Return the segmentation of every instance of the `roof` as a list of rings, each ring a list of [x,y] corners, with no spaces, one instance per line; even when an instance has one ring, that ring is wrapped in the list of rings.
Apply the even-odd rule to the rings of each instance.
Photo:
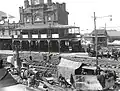
[[[62,25],[58,24],[54,25],[42,24],[34,24],[32,25],[31,23],[30,25],[22,26],[18,27],[17,30],[19,29],[23,30],[27,30],[38,29],[42,29],[55,28],[68,28],[66,29],[73,28],[79,28],[79,27],[67,25]]]
[[[15,17],[9,14],[2,11],[0,11],[0,17],[11,18],[15,18]]]
[[[26,88],[26,91],[37,91],[33,89],[26,86],[22,84],[17,84],[15,85],[9,86],[1,88],[0,87],[0,91],[11,91],[9,90],[14,91],[25,91]]]
[[[23,12],[27,13],[31,13],[31,7],[29,7],[23,10],[25,11]]]
[[[120,45],[120,41],[116,40],[110,43],[109,41],[108,44],[109,45]]]
[[[107,31],[108,36],[113,37],[120,37],[120,31]]]
[[[63,58],[61,58],[61,61],[59,65],[57,66],[62,67],[64,67],[72,69],[76,69],[80,67],[82,64],[81,62],[77,62],[73,61]]]
[[[7,14],[5,12],[1,11],[0,12],[0,16],[7,16]]]
[[[97,34],[99,34],[102,35],[100,34],[104,35],[106,31],[105,29],[98,29],[97,32]],[[91,35],[95,34],[95,30],[93,30],[91,34],[93,34]]]
[[[18,84],[17,83],[17,81],[10,75],[12,74],[9,74],[5,68],[1,68],[0,71],[0,88],[10,86]]]
[[[102,36],[97,36],[100,37],[107,37],[104,35],[100,35]],[[90,36],[90,38],[95,37],[94,35],[92,36]]]
[[[86,69],[95,70],[97,69],[96,66],[83,66],[82,68]]]
[[[12,37],[11,36],[3,35],[4,36],[0,36],[0,39],[12,39]]]
[[[52,77],[45,77],[46,80],[54,80],[54,78]]]

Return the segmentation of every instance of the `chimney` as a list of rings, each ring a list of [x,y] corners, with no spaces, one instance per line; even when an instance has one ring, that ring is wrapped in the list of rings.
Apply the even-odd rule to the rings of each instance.
[[[23,16],[24,11],[23,7],[19,7],[20,19],[21,23],[24,23],[24,14]]]
[[[62,3],[62,8],[65,12],[66,8],[66,3]]]
[[[34,1],[32,0],[31,1],[31,5],[34,5]]]
[[[31,4],[32,6],[33,4],[33,0],[30,0]]]
[[[23,13],[22,10],[23,12],[23,8],[21,7],[19,7],[19,13]]]
[[[60,6],[60,5],[57,1],[56,3],[56,7],[59,8]]]
[[[48,5],[52,5],[52,0],[47,0]]]
[[[29,7],[29,1],[28,0],[24,0],[24,7],[27,8]]]
[[[40,5],[41,4],[44,4],[44,0],[39,0]]]

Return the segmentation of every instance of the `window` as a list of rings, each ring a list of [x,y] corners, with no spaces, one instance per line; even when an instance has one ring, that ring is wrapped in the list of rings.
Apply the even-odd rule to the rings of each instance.
[[[28,20],[27,18],[26,22],[30,22],[29,18]]]
[[[35,17],[35,21],[41,21],[43,20],[39,18],[41,17]]]
[[[34,0],[34,4],[36,5],[39,4],[39,0]]]
[[[51,17],[49,15],[48,20],[49,21],[51,21]]]
[[[26,18],[26,22],[30,22],[30,17],[28,15]]]
[[[4,35],[9,35],[9,30],[5,29],[7,30],[4,30]]]
[[[5,30],[3,28],[2,31],[2,35],[4,35]]]
[[[35,11],[37,12],[34,13],[34,17],[35,21],[43,21],[43,16],[42,12]]]
[[[47,18],[49,22],[50,21],[52,20],[52,19],[50,14],[49,13]]]

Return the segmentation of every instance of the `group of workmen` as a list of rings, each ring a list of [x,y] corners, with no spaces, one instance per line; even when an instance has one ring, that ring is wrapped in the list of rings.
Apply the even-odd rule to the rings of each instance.
[[[111,85],[109,84],[113,84],[113,88],[115,86],[115,82],[117,77],[115,71],[111,71],[107,70],[108,71],[100,71],[100,73],[101,74],[97,75],[97,78],[103,88],[105,89]]]
[[[101,51],[102,52],[98,52],[98,56],[96,56],[101,58],[101,59],[105,57],[108,58],[114,59],[114,60],[118,61],[118,59],[120,56],[120,52],[118,51],[112,51],[111,54],[108,50],[106,55]]]
[[[30,64],[31,63],[33,63],[31,68],[26,69],[22,68],[24,69],[20,70],[20,73],[16,68],[13,73],[16,71],[18,72],[17,75],[21,78],[17,80],[19,81],[18,82],[22,84],[28,85],[30,87],[36,87],[34,88],[38,87],[40,82],[45,81],[44,77],[51,77],[55,75],[54,73],[57,73],[53,71],[56,71],[51,69],[53,68],[54,66],[54,70],[56,67],[55,63],[56,64],[55,62],[54,65],[51,61],[51,59],[53,55],[52,54],[48,56],[47,55],[43,55],[43,61],[41,58],[41,62],[36,62],[38,63],[34,62],[34,60],[32,56],[31,57],[30,55],[28,60],[26,59],[24,59],[20,58],[21,62],[25,61],[29,63]],[[38,65],[38,67],[44,67],[42,68],[34,68],[35,65]],[[60,60],[60,58],[57,59]],[[49,67],[50,69],[48,69]],[[29,62],[28,61],[29,59]],[[47,66],[48,65],[50,66]],[[45,68],[46,67],[48,68]],[[33,70],[34,69],[36,70]]]

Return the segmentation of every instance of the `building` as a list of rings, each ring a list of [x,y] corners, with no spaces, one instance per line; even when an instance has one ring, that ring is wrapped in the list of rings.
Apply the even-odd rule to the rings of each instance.
[[[17,36],[19,33],[19,31],[16,31],[15,28],[17,28],[19,25],[19,23],[14,23],[16,22],[10,23],[8,22],[10,21],[4,21],[4,23],[2,24],[0,24],[0,50],[12,50],[12,36],[16,34]]]
[[[104,29],[98,29],[97,31],[96,29],[97,35],[97,45],[101,46],[102,47],[108,46],[107,45],[107,40],[108,36],[107,35],[107,31]],[[95,30],[93,30],[91,34],[92,39],[92,43],[95,44],[96,44],[95,41],[95,36],[96,38],[95,34]]]
[[[35,51],[44,51],[59,52],[57,51],[62,52],[68,52],[70,49],[73,53],[74,52],[80,51],[82,47],[81,46],[80,35],[79,31],[79,27],[64,25],[52,25],[50,26],[43,24],[38,26],[36,25],[37,26],[34,25],[22,27],[17,28],[16,31],[20,31],[20,35],[14,35],[13,38],[13,43],[14,45],[18,45],[21,46],[21,50],[26,51],[24,50]],[[74,31],[77,30],[77,32],[75,33],[70,31]]]
[[[13,47],[14,50],[15,48],[15,46],[19,46],[20,50],[26,51],[35,51],[58,52],[80,52],[82,49],[81,42],[80,37],[81,39],[80,32],[80,28],[75,26],[69,26],[68,23],[68,14],[69,14],[66,10],[66,5],[65,3],[59,4],[61,3],[55,3],[50,0],[47,0],[47,3],[44,3],[44,0],[31,0],[31,5],[28,0],[25,0],[24,3],[24,8],[22,7],[19,8],[20,12],[20,27],[16,28],[16,31],[18,31],[21,33],[18,35],[14,35],[12,39]]]
[[[108,45],[107,43],[108,47],[113,48],[120,48],[120,31],[114,30],[109,30],[107,31],[108,37]]]
[[[15,23],[13,20],[13,23],[9,23],[9,19],[14,18],[14,16],[8,14],[2,11],[0,11],[0,50],[12,50],[12,35],[17,34],[19,33],[16,31],[15,32],[15,27],[16,29],[19,25],[19,23]]]
[[[120,42],[120,31],[114,30],[108,30],[100,29],[95,30],[97,31],[97,44],[102,47],[114,47],[112,48],[116,47],[120,47],[119,40]],[[93,39],[91,41],[94,45],[95,48],[95,31],[93,31],[88,35],[90,36],[85,36],[85,38],[90,39],[88,40]]]
[[[39,23],[43,24],[47,24],[51,23],[52,25],[58,23],[56,24],[68,25],[68,14],[69,14],[66,10],[66,4],[64,3],[61,4],[57,2],[57,3],[52,2],[52,0],[47,0],[47,3],[44,3],[44,0],[31,0],[31,5],[30,2],[27,0],[25,0],[24,3],[24,9],[23,7],[19,7],[20,17],[20,23],[24,25],[31,24],[35,24]]]
[[[120,40],[120,31],[114,30],[107,30],[108,40],[108,42],[112,42],[116,40]]]
[[[61,4],[57,2],[55,3],[51,1],[53,0],[47,0],[47,3],[44,3],[44,0],[34,0],[28,1],[30,0],[24,0],[24,7],[19,7],[20,17],[19,23],[12,22],[14,23],[9,23],[9,21],[6,21],[2,24],[0,24],[0,50],[15,50],[17,46],[21,51],[40,51],[59,52],[74,52],[81,51],[82,47],[80,38],[81,38],[80,34],[80,30],[79,27],[73,26],[69,26],[68,23],[68,14],[69,14],[66,10],[66,5],[65,3],[61,3]]]

